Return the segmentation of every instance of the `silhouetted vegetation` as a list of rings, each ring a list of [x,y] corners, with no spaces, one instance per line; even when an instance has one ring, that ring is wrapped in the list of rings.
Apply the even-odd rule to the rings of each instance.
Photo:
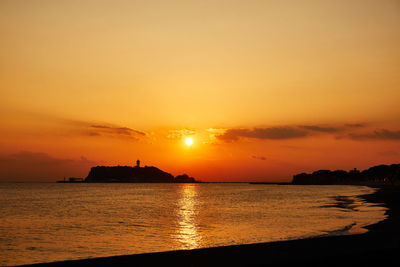
[[[399,183],[400,179],[400,164],[394,164],[390,165],[381,165],[375,166],[361,172],[356,169],[350,171],[338,170],[333,171],[329,170],[319,170],[314,172],[310,174],[304,173],[298,174],[293,176],[292,184],[305,185],[311,184],[318,185],[341,184],[393,184]]]
[[[195,179],[194,178],[187,175],[188,174],[182,174],[184,175],[179,175],[175,177],[175,182],[187,182],[185,183],[189,182],[189,183],[191,182],[195,182]]]

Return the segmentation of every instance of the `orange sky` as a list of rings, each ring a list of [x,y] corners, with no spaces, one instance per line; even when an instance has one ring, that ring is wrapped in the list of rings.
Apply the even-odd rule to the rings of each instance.
[[[294,173],[325,168],[336,169],[366,168],[376,164],[400,163],[400,1],[255,1],[40,1],[0,1],[0,181],[53,181],[66,176],[86,176],[91,165],[132,165],[139,157],[145,165],[154,165],[175,175],[185,172],[204,181],[289,181]],[[190,147],[185,146],[183,139],[191,135],[195,143]]]

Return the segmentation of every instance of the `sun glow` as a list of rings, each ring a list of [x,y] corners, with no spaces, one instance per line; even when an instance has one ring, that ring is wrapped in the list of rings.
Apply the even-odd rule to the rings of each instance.
[[[191,146],[193,143],[193,139],[189,137],[188,136],[185,140],[185,142],[187,146]]]

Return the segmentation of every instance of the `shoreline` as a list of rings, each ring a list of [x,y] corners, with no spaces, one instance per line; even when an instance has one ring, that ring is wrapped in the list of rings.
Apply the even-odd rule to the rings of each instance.
[[[115,256],[34,264],[32,266],[44,265],[49,266],[64,266],[72,264],[99,265],[135,265],[156,266],[163,265],[186,266],[201,266],[232,265],[236,266],[255,265],[278,265],[282,266],[298,264],[315,264],[326,266],[354,264],[368,264],[375,263],[381,265],[394,265],[397,260],[397,256],[400,246],[400,236],[399,232],[400,218],[399,208],[400,204],[400,187],[374,187],[378,189],[375,193],[359,196],[364,200],[377,205],[382,205],[386,207],[386,219],[377,223],[364,227],[368,232],[360,234],[356,234],[333,236],[326,236],[285,241],[216,247],[151,253]]]
[[[400,230],[398,226],[400,225],[400,186],[393,187],[391,186],[382,186],[376,187],[370,186],[379,190],[374,193],[359,196],[363,199],[368,202],[379,206],[383,206],[387,208],[385,215],[387,215],[386,219],[374,224],[365,227],[369,231],[365,234],[384,233],[388,234],[393,233],[399,233]]]

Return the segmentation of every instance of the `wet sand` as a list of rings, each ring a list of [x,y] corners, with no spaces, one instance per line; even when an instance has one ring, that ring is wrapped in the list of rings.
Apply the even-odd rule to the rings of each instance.
[[[292,266],[302,264],[309,266],[338,266],[361,265],[398,266],[398,255],[400,247],[400,214],[399,210],[400,202],[400,187],[380,187],[376,193],[362,196],[366,201],[389,208],[387,212],[388,219],[367,227],[369,231],[364,234],[322,237],[289,241],[285,241],[209,248],[129,255],[57,262],[34,265],[54,265],[59,266],[75,264],[93,265],[156,266],[231,266],[261,265],[270,266]]]

